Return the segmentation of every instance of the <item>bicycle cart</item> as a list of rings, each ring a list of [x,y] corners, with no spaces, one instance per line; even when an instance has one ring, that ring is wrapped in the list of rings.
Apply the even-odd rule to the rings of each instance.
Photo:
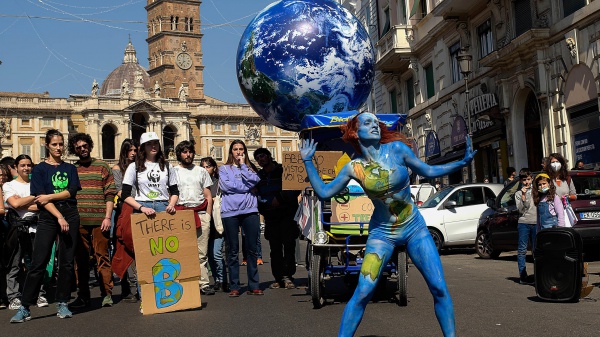
[[[350,288],[356,286],[364,258],[369,222],[372,211],[372,204],[358,183],[351,182],[342,192],[329,200],[319,200],[310,186],[303,191],[302,205],[304,218],[299,221],[306,239],[309,241],[307,249],[307,267],[309,274],[309,288],[314,308],[321,308],[326,302],[328,293],[327,282],[335,277],[342,277],[345,284]],[[346,112],[333,115],[310,115],[305,117],[302,122],[303,129],[300,134],[301,139],[313,139],[319,143],[317,151],[338,151],[345,153],[348,157],[337,162],[342,166],[354,152],[353,148],[342,141],[339,125],[358,112]],[[390,261],[383,267],[377,291],[384,292],[389,288],[387,282],[395,283],[393,296],[387,297],[395,300],[399,306],[407,306],[407,283],[408,261],[405,247],[399,247]],[[379,115],[380,120],[390,127],[396,127],[405,120],[405,115]]]

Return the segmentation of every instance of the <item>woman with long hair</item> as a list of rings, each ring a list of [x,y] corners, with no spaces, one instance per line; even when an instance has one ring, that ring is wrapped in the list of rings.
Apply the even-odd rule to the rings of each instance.
[[[227,246],[230,283],[230,297],[238,297],[240,293],[239,266],[239,243],[238,234],[240,227],[245,234],[244,238],[248,256],[247,266],[248,282],[248,295],[263,295],[263,291],[259,287],[259,277],[257,265],[258,254],[257,249],[257,242],[260,238],[260,222],[258,212],[257,195],[252,191],[260,180],[256,168],[250,161],[245,143],[240,140],[234,140],[230,146],[227,162],[219,168],[219,187],[222,193],[221,204],[221,212]]]
[[[8,268],[6,277],[7,283],[7,293],[10,304],[9,308],[13,310],[18,310],[21,305],[21,296],[20,289],[21,273],[23,269],[22,260],[26,255],[31,256],[32,238],[29,233],[37,229],[38,208],[34,201],[35,197],[30,195],[30,180],[29,175],[32,171],[33,165],[32,159],[27,154],[21,154],[15,158],[15,166],[17,170],[17,177],[13,180],[2,185],[2,193],[4,197],[4,201],[9,208],[7,218],[10,225],[9,238],[5,244],[5,248],[10,243],[12,248],[10,256],[5,256],[8,260]],[[48,306],[48,302],[44,296],[45,292],[41,289],[37,299],[36,306],[41,307]]]
[[[135,162],[130,164],[127,168],[124,175],[121,196],[126,204],[132,207],[135,213],[142,213],[148,216],[152,216],[157,212],[161,212],[165,211],[170,214],[175,214],[176,211],[175,206],[178,200],[179,192],[177,184],[177,175],[172,166],[168,164],[162,151],[158,136],[153,132],[145,132],[140,139],[140,147]],[[138,294],[142,294],[141,293],[138,281]],[[132,193],[134,186],[136,190],[135,194]],[[142,312],[142,307],[140,303],[140,312]]]
[[[213,199],[213,215],[211,221],[211,228],[209,240],[208,255],[208,259],[213,278],[215,282],[213,288],[216,291],[227,291],[227,272],[225,268],[225,263],[223,253],[225,235],[220,213],[220,194],[218,190],[219,175],[216,161],[211,157],[205,157],[200,160],[200,165],[207,170],[212,179],[213,184],[210,189]]]
[[[324,184],[313,162],[316,146],[314,140],[303,140],[300,147],[300,152],[306,167],[308,177],[315,192],[321,199],[329,199],[343,190],[352,179],[359,183],[375,206],[369,225],[369,232],[364,259],[359,276],[359,282],[352,298],[345,308],[338,336],[353,336],[363,316],[366,305],[373,296],[383,268],[388,262],[397,246],[406,245],[408,254],[416,267],[422,274],[434,298],[434,309],[444,336],[455,336],[454,312],[451,298],[444,279],[442,265],[435,245],[424,220],[411,197],[409,168],[418,175],[430,178],[446,175],[468,164],[476,153],[472,149],[471,141],[468,137],[464,159],[443,165],[431,166],[419,160],[406,144],[403,134],[391,131],[371,113],[362,113],[350,119],[343,129],[343,140],[350,143],[356,151],[356,157],[345,165],[333,181]]]
[[[118,243],[115,236],[115,228],[119,226],[118,219],[124,205],[122,197],[122,187],[123,177],[128,166],[135,161],[138,150],[138,145],[135,140],[128,138],[122,142],[119,154],[119,162],[112,167],[112,169],[114,180],[117,191],[117,195],[115,199],[115,208],[113,212],[113,226],[110,233],[113,249],[115,250]],[[124,273],[119,273],[121,276],[121,299],[129,302],[133,302],[137,301],[137,297],[131,292],[129,278],[130,274],[134,277],[134,269],[129,274],[129,270],[125,270]],[[135,191],[132,187],[132,194],[135,195]]]
[[[577,193],[574,185],[569,175],[569,171],[564,157],[559,153],[552,153],[546,158],[546,162],[544,166],[544,172],[551,178],[556,189],[556,194],[563,199],[567,198],[572,201],[577,199]]]
[[[77,169],[74,165],[64,162],[62,158],[65,149],[64,138],[60,131],[52,129],[47,131],[45,138],[46,160],[35,166],[32,170],[30,184],[30,194],[35,196],[34,201],[40,210],[32,257],[31,267],[28,272],[24,284],[22,298],[22,305],[10,321],[14,323],[21,322],[31,319],[29,307],[36,304],[44,276],[45,270],[50,258],[53,244],[58,235],[58,248],[59,272],[55,297],[58,303],[57,317],[62,318],[68,318],[73,316],[67,305],[70,298],[74,259],[79,233],[80,219],[77,207],[77,191],[81,190]]]

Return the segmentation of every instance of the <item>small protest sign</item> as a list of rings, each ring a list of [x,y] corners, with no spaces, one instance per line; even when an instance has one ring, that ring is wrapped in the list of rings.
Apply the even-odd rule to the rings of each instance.
[[[299,152],[295,151],[285,151],[282,153],[283,157],[282,164],[283,168],[282,187],[285,190],[302,190],[305,188],[310,186],[305,167]],[[317,151],[313,157],[313,162],[318,171],[321,178],[325,180],[332,179],[336,176],[335,167],[344,153],[337,151]]]
[[[165,212],[158,212],[153,218],[140,213],[132,214],[131,219],[132,233],[136,258],[136,265],[138,281],[141,285],[144,315],[174,311],[201,307],[200,292],[199,286],[200,270],[196,238],[196,232],[194,212],[190,210],[184,210],[172,215]]]

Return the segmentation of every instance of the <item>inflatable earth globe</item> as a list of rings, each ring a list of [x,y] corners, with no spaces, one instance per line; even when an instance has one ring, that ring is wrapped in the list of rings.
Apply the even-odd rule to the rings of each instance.
[[[299,131],[302,118],[307,114],[325,114],[357,109],[364,103],[370,92],[374,77],[374,53],[368,34],[360,22],[350,12],[334,1],[328,0],[283,0],[270,5],[262,11],[250,22],[242,36],[237,53],[237,76],[242,91],[250,106],[265,120],[275,126],[291,131]]]

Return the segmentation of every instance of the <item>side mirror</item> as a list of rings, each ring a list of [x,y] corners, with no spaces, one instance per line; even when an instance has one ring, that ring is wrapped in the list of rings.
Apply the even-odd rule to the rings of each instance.
[[[494,209],[495,207],[495,200],[496,202],[495,198],[491,198],[487,200],[486,205],[491,208]]]
[[[456,201],[450,200],[446,202],[445,201],[444,207],[448,209],[453,208],[455,208],[457,204]]]

